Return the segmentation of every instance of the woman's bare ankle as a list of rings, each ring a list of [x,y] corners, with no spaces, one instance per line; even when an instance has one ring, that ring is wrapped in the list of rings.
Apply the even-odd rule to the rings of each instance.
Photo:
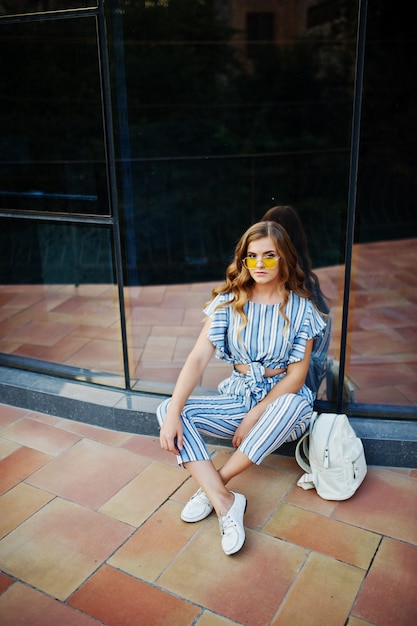
[[[225,516],[232,506],[234,502],[234,497],[233,493],[229,491],[226,495],[221,498],[221,506],[219,510],[218,512],[217,510],[218,517],[222,517]]]

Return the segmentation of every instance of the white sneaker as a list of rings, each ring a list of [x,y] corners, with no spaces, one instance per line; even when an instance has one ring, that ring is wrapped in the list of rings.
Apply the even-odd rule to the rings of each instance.
[[[184,507],[181,513],[181,519],[186,522],[196,522],[204,519],[209,516],[213,509],[213,506],[203,490],[200,488],[189,500]]]
[[[243,517],[246,510],[247,501],[244,495],[238,493],[230,492],[234,494],[235,498],[233,505],[225,516],[219,517],[219,524],[222,537],[221,541],[223,550],[227,556],[239,551],[242,547],[245,541],[245,532],[243,522]]]

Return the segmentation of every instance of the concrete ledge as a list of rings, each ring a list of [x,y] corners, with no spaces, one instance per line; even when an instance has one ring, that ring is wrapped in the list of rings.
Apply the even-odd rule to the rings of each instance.
[[[377,465],[397,467],[417,468],[417,422],[409,420],[400,420],[369,418],[350,417],[349,420],[356,433],[362,440],[368,465]]]
[[[158,427],[155,415],[156,408],[164,396],[142,394],[80,382],[70,381],[61,378],[0,366],[0,401],[6,404],[99,426],[115,430],[150,435],[158,435]]]
[[[165,396],[154,394],[145,394],[94,385],[83,382],[77,382],[7,367],[0,367],[0,402],[14,406],[120,431],[153,436],[160,435],[154,411]],[[373,465],[412,468],[417,468],[417,422],[410,420],[395,420],[389,419],[350,417],[350,421],[356,433],[362,439],[368,464]],[[279,449],[279,453],[288,456],[294,455],[295,444],[286,444]],[[228,445],[224,440],[209,438],[209,444]]]

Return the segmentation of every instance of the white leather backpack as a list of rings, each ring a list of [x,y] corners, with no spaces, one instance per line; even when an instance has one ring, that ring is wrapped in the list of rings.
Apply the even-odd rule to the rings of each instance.
[[[367,468],[363,446],[361,439],[357,437],[346,415],[325,413],[319,414],[313,413],[309,429],[298,442],[295,454],[297,462],[305,472],[296,484],[306,490],[315,488],[319,496],[327,500],[345,500],[351,497],[363,481],[367,472]]]

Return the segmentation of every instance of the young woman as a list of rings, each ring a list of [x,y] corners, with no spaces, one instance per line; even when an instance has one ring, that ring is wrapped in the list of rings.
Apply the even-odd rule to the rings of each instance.
[[[179,376],[172,397],[158,406],[157,415],[160,427],[160,447],[177,455],[179,464],[184,465],[201,487],[183,508],[181,518],[188,522],[201,521],[215,509],[219,519],[222,548],[228,556],[240,550],[245,540],[243,518],[246,507],[246,496],[227,490],[227,482],[253,464],[260,464],[262,460],[285,442],[298,439],[305,431],[313,410],[314,394],[304,383],[308,370],[313,338],[321,334],[326,324],[312,302],[304,284],[304,275],[297,262],[297,254],[285,230],[274,222],[260,222],[249,228],[236,246],[234,261],[227,267],[225,284],[213,290],[212,299],[204,310],[207,317],[202,330]],[[218,396],[199,397],[191,395],[214,353],[233,366],[232,375],[220,384]],[[235,450],[219,471],[212,462],[201,433],[230,439]]]

